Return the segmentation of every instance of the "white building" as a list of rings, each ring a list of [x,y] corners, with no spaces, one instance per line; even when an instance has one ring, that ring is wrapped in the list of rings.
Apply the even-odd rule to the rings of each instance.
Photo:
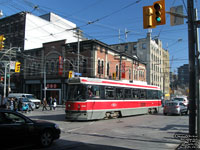
[[[146,65],[146,75],[147,83],[150,84],[154,85],[159,86],[164,93],[167,94],[169,93],[169,84],[170,86],[169,77],[170,70],[169,65],[169,53],[168,51],[163,49],[162,46],[162,42],[158,39],[152,39],[151,34],[149,31],[146,38],[138,39],[138,41],[136,42],[131,42],[112,45],[110,46],[121,51],[124,51],[129,54],[134,56],[134,55],[138,57],[139,60],[143,61]]]
[[[10,46],[15,47],[19,47],[23,50],[35,49],[36,48],[41,48],[43,43],[62,40],[66,40],[66,43],[77,42],[77,25],[53,13],[49,13],[41,16],[36,16],[28,12],[20,12],[20,13],[0,19],[0,34],[4,34],[6,38],[5,45],[9,48]]]

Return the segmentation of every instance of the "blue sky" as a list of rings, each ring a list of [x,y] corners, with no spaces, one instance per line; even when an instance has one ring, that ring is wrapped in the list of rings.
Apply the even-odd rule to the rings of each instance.
[[[143,6],[153,5],[153,1],[154,2],[158,0],[0,0],[0,8],[3,12],[5,17],[17,13],[21,11],[29,11],[36,15],[41,15],[49,12],[53,12],[61,16],[66,19],[75,23],[83,31],[84,35],[90,39],[97,39],[107,44],[114,44],[119,43],[119,29],[121,34],[121,43],[126,41],[124,33],[126,28],[128,32],[127,41],[129,42],[136,41],[141,38],[145,38],[148,31],[148,29],[143,29],[143,14],[142,10]],[[169,50],[170,56],[171,71],[176,71],[177,67],[182,65],[188,63],[188,32],[186,20],[184,20],[185,24],[177,26],[170,26],[170,17],[167,13],[166,18],[166,25],[158,26],[152,30],[152,36],[159,36],[159,38],[162,42],[164,48]],[[187,0],[166,0],[166,11],[169,11],[171,7],[183,5],[184,13],[186,16]],[[194,0],[194,7],[200,10],[200,1]],[[32,8],[37,5],[37,9]],[[200,16],[200,11],[198,11],[198,15]],[[92,25],[87,23],[92,22]]]

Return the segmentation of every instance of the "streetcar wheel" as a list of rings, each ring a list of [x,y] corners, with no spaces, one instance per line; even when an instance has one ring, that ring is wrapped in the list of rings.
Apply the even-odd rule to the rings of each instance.
[[[152,110],[152,114],[154,114],[158,113],[156,108],[153,108]]]

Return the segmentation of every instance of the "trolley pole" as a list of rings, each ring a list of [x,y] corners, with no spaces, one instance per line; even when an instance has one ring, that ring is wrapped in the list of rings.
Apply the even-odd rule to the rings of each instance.
[[[188,19],[188,37],[189,55],[189,135],[192,136],[190,137],[195,136],[196,122],[196,113],[195,115],[196,109],[195,98],[196,94],[195,89],[196,91],[195,73],[195,47],[194,22],[194,4],[193,0],[187,0]]]

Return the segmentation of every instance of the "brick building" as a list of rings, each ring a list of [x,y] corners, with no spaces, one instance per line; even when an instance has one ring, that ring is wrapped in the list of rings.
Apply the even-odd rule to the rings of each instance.
[[[138,60],[137,58],[120,52],[112,48],[106,44],[101,42],[97,40],[87,40],[79,42],[76,42],[65,44],[65,40],[59,41],[44,43],[42,48],[24,51],[25,61],[24,66],[24,78],[25,80],[24,85],[23,92],[28,93],[34,93],[38,97],[42,98],[44,95],[44,91],[45,83],[47,88],[46,93],[47,97],[52,96],[56,96],[60,104],[62,103],[62,99],[66,99],[67,81],[69,76],[69,72],[72,71],[75,76],[78,72],[82,77],[89,77],[111,79],[120,80],[120,71],[121,73],[121,80],[127,80],[132,82],[141,81],[146,81],[146,65]],[[78,48],[80,47],[79,52],[78,54]]]

